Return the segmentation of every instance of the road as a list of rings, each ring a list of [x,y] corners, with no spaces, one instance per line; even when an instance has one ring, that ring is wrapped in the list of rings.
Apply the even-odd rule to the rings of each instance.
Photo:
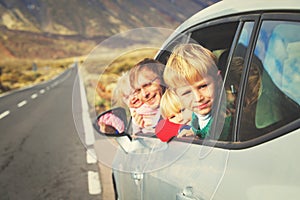
[[[77,71],[74,66],[54,80],[48,82],[37,86],[18,91],[0,97],[0,199],[53,199],[57,200],[62,199],[74,199],[86,200],[101,199],[100,194],[91,194],[89,187],[89,183],[88,176],[89,172],[98,172],[97,164],[88,164],[86,149],[77,133],[72,113],[72,94]]]

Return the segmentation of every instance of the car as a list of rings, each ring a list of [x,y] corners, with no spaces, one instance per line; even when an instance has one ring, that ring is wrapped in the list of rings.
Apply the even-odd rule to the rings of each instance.
[[[207,199],[247,199],[251,200],[266,199],[299,199],[300,181],[300,158],[296,155],[299,150],[300,132],[300,32],[300,3],[296,0],[288,0],[284,1],[276,0],[263,1],[259,0],[247,1],[224,0],[200,11],[180,25],[165,42],[154,58],[165,65],[175,45],[186,43],[197,43],[212,51],[218,59],[217,64],[223,78],[223,93],[219,96],[226,95],[226,105],[234,112],[229,136],[225,139],[219,137],[215,132],[215,137],[205,138],[174,138],[167,142],[161,142],[155,135],[139,134],[139,139],[134,139],[126,132],[115,137],[121,147],[115,155],[113,171],[117,199],[174,199],[178,200]],[[236,75],[235,62],[240,62],[240,70]],[[126,112],[120,109],[110,111],[116,114]],[[223,125],[217,124],[216,132],[223,129]],[[234,95],[234,101],[228,100]]]

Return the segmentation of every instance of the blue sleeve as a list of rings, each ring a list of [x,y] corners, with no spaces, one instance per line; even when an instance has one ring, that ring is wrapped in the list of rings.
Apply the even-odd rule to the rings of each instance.
[[[188,130],[192,127],[188,125],[182,125],[179,130],[178,133],[182,132],[181,131],[185,129],[186,130]]]

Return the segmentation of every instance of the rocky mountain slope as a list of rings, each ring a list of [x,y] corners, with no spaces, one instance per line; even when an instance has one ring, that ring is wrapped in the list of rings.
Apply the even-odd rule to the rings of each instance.
[[[0,0],[0,56],[6,59],[14,58],[51,59],[82,55],[88,53],[97,43],[110,36],[133,28],[146,27],[153,27],[174,28],[187,18],[205,7],[219,1],[217,0],[189,0],[185,1],[173,0],[164,0],[160,1],[156,0]]]

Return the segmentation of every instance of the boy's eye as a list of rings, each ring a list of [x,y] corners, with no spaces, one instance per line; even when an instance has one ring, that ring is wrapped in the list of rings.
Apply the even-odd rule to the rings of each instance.
[[[191,90],[186,90],[188,91],[183,91],[181,94],[181,96],[189,95],[191,92]]]
[[[198,89],[202,89],[207,87],[209,85],[207,84],[203,84],[201,85],[200,86],[199,84]]]

